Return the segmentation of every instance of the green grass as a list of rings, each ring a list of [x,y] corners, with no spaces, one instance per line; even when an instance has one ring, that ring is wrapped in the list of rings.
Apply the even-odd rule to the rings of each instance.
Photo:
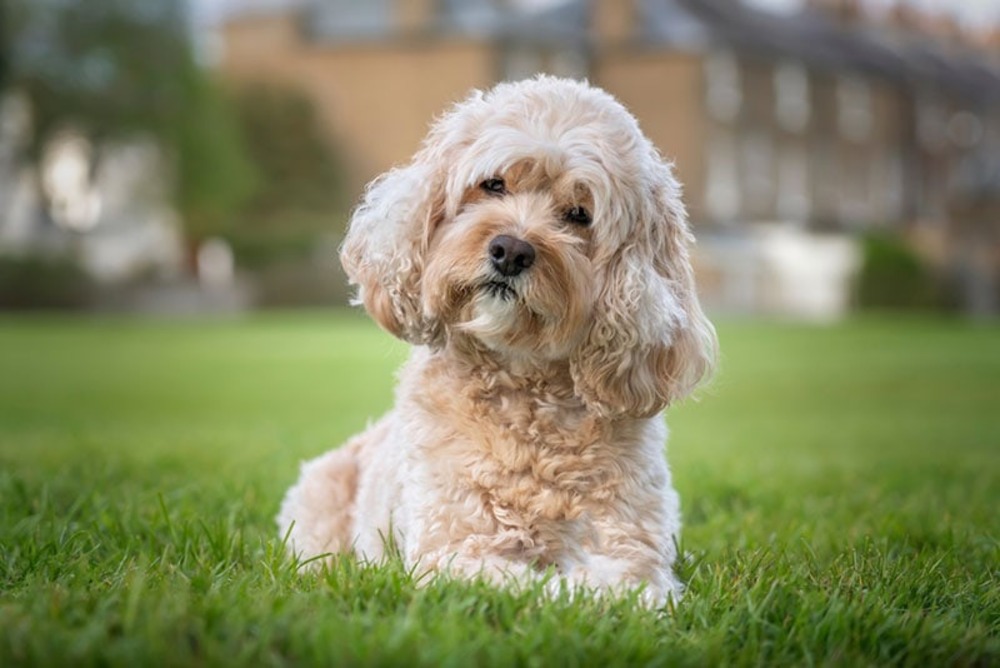
[[[282,553],[272,520],[283,492],[297,476],[297,462],[337,444],[390,405],[394,371],[406,351],[357,315],[285,314],[234,320],[171,322],[7,316],[0,323],[0,665],[184,665],[251,664],[512,665],[834,664],[989,665],[1000,661],[1000,330],[941,320],[864,320],[830,328],[738,322],[720,326],[724,362],[718,381],[701,399],[671,410],[670,457],[685,512],[682,573],[690,592],[669,616],[645,611],[626,600],[544,600],[532,592],[498,591],[477,583],[436,581],[421,587],[397,564],[365,569],[344,559],[324,575],[298,574]]]

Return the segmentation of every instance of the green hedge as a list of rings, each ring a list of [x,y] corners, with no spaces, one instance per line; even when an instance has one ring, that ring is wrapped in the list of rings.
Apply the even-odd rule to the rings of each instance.
[[[90,303],[93,293],[93,283],[79,264],[67,258],[0,256],[0,309],[16,309],[83,308]]]
[[[871,235],[862,240],[863,256],[857,286],[857,305],[863,309],[885,309],[924,310],[942,308],[944,304],[941,286],[934,274],[921,258],[900,239],[886,235]]]

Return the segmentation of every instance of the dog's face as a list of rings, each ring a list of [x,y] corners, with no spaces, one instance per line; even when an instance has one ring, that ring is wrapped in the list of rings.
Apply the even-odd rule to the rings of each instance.
[[[500,358],[544,362],[567,360],[580,397],[603,415],[648,416],[689,392],[710,369],[715,351],[714,332],[698,306],[688,256],[690,240],[678,187],[670,170],[624,108],[604,92],[573,81],[543,78],[502,85],[485,94],[475,94],[439,120],[412,162],[375,180],[353,217],[341,258],[368,311],[387,330],[408,341],[441,347],[470,338]]]
[[[505,355],[551,360],[568,357],[581,340],[594,308],[596,291],[593,270],[593,197],[588,187],[561,165],[547,165],[534,156],[513,157],[516,161],[464,188],[453,216],[443,216],[431,234],[423,279],[423,313],[442,322],[450,332],[473,337],[490,349]]]

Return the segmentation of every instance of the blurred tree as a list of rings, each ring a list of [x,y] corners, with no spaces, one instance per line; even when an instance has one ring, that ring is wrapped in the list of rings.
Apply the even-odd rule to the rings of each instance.
[[[26,94],[32,113],[32,133],[28,158],[37,162],[51,136],[68,126],[83,133],[96,145],[95,159],[100,161],[102,144],[136,135],[153,136],[174,166],[174,196],[192,242],[223,231],[232,219],[230,213],[252,193],[255,175],[223,97],[194,61],[184,0],[5,0],[1,61],[9,61],[6,85]]]
[[[336,153],[324,133],[311,101],[298,92],[267,86],[257,85],[240,89],[234,96],[237,117],[250,154],[260,176],[259,186],[240,210],[240,226],[233,228],[230,237],[243,264],[260,267],[307,253],[313,249],[320,235],[338,231],[335,218],[347,208],[343,173]]]
[[[263,183],[240,129],[229,99],[218,87],[200,73],[192,70],[189,99],[192,106],[179,115],[171,137],[176,157],[176,190],[177,202],[184,218],[189,238],[195,241],[219,234],[225,234],[239,224],[239,210]]]
[[[8,31],[3,27],[8,25],[7,9],[6,2],[0,4],[0,94],[6,89],[9,54],[8,39]]]
[[[330,207],[340,204],[343,197],[341,185],[342,177],[337,161],[322,130],[313,104],[299,92],[256,84],[241,90],[235,95],[237,113],[250,153],[265,179],[249,206],[266,218],[279,211],[328,212]]]

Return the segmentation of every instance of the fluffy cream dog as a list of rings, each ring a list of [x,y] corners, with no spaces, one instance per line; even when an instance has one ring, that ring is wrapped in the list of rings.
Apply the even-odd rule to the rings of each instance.
[[[303,465],[299,481],[286,495],[278,520],[294,551],[304,557],[352,551],[365,561],[382,559],[389,536],[415,570],[517,580],[554,570],[558,581],[609,591],[644,586],[647,600],[660,603],[681,590],[672,570],[680,521],[678,501],[664,456],[666,428],[660,411],[688,394],[710,372],[716,352],[716,338],[697,301],[687,250],[692,241],[676,178],[631,115],[607,93],[580,82],[544,77],[474,93],[438,120],[413,161],[374,180],[353,216],[341,260],[367,311],[385,329],[415,346],[400,375],[394,409],[345,445]]]

